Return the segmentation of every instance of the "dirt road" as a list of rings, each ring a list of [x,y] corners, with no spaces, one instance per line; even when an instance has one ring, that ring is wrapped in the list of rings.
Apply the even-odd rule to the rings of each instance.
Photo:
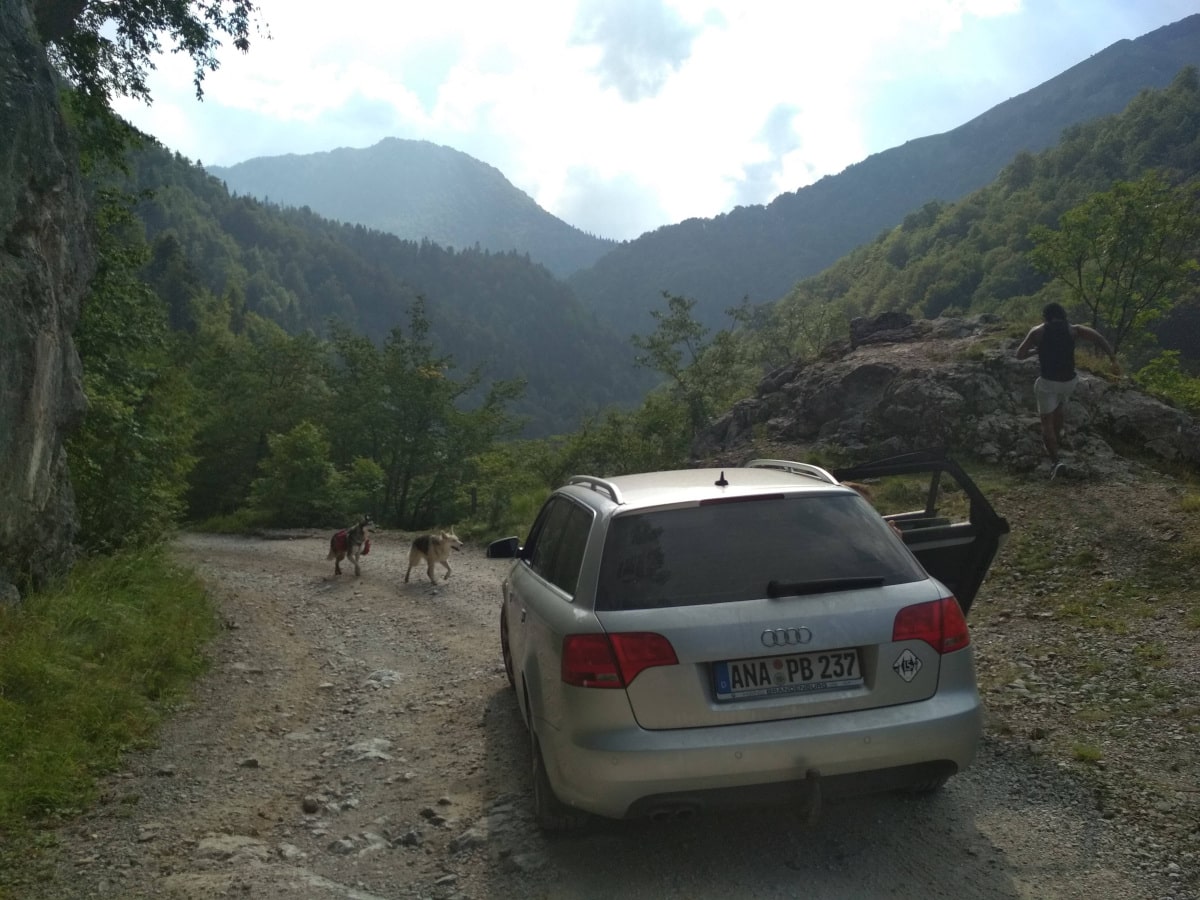
[[[453,557],[450,581],[432,587],[421,570],[405,585],[408,536],[377,533],[360,575],[333,576],[325,534],[268,540],[188,535],[176,547],[210,584],[226,626],[212,648],[213,668],[165,728],[160,748],[130,757],[126,770],[109,780],[99,808],[62,831],[57,879],[35,895],[45,898],[388,898],[846,898],[1150,898],[1183,896],[1139,862],[1134,845],[1098,814],[1090,793],[1059,768],[1018,752],[1012,743],[989,737],[975,766],[934,798],[883,797],[828,805],[814,824],[789,809],[748,812],[670,823],[612,823],[580,837],[546,840],[528,816],[529,761],[526,737],[503,673],[497,638],[498,585],[507,564],[471,546]]]

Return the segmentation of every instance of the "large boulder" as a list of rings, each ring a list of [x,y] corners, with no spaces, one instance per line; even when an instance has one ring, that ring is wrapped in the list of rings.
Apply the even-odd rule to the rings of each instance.
[[[864,321],[856,322],[851,341],[819,360],[795,363],[767,375],[755,396],[739,402],[698,438],[692,452],[695,459],[737,459],[762,442],[833,450],[862,460],[941,445],[1019,469],[1032,469],[1045,459],[1032,389],[1037,373],[1036,360],[1017,361],[1013,352],[1018,341],[994,316],[919,322],[885,321],[880,328]],[[1155,459],[1200,467],[1200,425],[1193,417],[1139,391],[1130,381],[1080,369],[1080,383],[1067,408],[1067,435],[1077,469],[1114,472],[1115,447]]]
[[[85,412],[80,363],[72,338],[85,289],[95,265],[77,153],[61,113],[55,81],[25,1],[0,3],[0,206],[0,600],[9,600],[68,568],[73,559],[76,515],[64,448],[64,440]]]

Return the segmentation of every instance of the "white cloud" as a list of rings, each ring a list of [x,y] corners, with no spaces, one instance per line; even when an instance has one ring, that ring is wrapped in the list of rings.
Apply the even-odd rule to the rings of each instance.
[[[313,0],[263,0],[261,6],[273,39],[255,41],[248,55],[223,52],[221,69],[206,80],[204,104],[194,103],[189,61],[165,56],[150,84],[156,101],[149,109],[122,102],[118,111],[177,152],[223,166],[256,156],[369,146],[390,135],[449,145],[495,166],[545,208],[573,224],[602,236],[624,238],[692,216],[713,216],[738,204],[766,202],[897,143],[960,124],[1003,99],[1022,92],[1122,37],[1133,37],[1181,17],[1187,0],[1155,0],[1139,6],[1141,27],[1123,0],[1103,0],[1102,10],[1054,0],[865,0],[843,3],[743,3],[715,0],[523,0],[510,4],[465,0],[416,5],[345,0],[333,6]],[[1104,32],[1107,8],[1124,18]],[[1034,77],[1034,47],[1045,73]]]
[[[625,102],[636,102],[656,95],[674,71],[678,71],[688,57],[697,28],[688,24],[675,10],[660,0],[580,0],[572,41],[584,45],[595,45],[603,50],[596,70],[602,87],[614,87]]]

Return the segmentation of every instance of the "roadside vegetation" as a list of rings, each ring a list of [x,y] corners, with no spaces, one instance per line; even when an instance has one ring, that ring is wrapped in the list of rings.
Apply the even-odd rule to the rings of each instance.
[[[82,561],[60,585],[32,596],[17,607],[0,610],[0,873],[15,871],[15,863],[35,851],[40,839],[36,827],[79,813],[96,798],[96,778],[118,766],[124,752],[153,743],[158,724],[205,666],[204,646],[216,631],[214,612],[196,575],[173,564],[163,546]],[[6,890],[5,877],[0,874],[0,898]]]

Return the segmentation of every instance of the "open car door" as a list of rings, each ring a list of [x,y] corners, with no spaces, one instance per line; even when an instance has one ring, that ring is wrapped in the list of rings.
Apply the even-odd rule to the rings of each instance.
[[[899,528],[904,541],[929,573],[946,585],[956,597],[964,613],[968,612],[997,552],[1010,532],[1008,521],[997,513],[976,485],[959,465],[947,457],[944,449],[930,449],[833,470],[832,474],[841,481],[868,483],[880,513]]]

